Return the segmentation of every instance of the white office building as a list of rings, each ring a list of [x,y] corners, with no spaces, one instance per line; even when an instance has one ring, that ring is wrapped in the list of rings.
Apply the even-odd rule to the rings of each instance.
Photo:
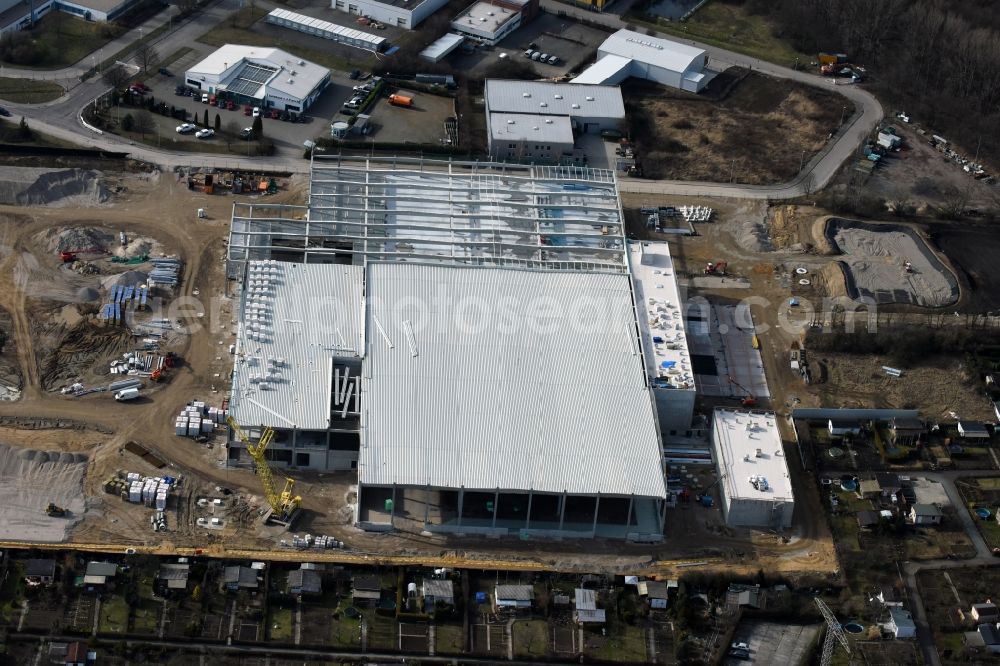
[[[750,412],[716,408],[712,422],[712,435],[713,455],[720,480],[718,485],[723,511],[727,525],[734,527],[753,527],[771,529],[788,529],[792,523],[794,501],[790,477],[776,420],[773,413]]]
[[[204,93],[221,95],[240,104],[252,104],[263,108],[300,113],[309,108],[330,83],[330,70],[299,58],[285,51],[273,48],[226,44],[188,70],[185,75],[185,84]]]
[[[414,28],[436,11],[447,4],[447,0],[332,0],[331,7],[337,10],[346,12],[352,15],[368,17],[384,24],[407,29]]]
[[[621,90],[616,86],[595,86],[553,83],[553,82],[490,79],[486,81],[484,97],[489,134],[490,154],[500,159],[558,161],[561,154],[572,150],[571,138],[584,133],[597,133],[607,129],[619,129],[624,122],[625,114]]]
[[[597,61],[571,82],[580,84],[599,85],[618,84],[630,77],[645,79],[690,92],[698,93],[709,82],[705,72],[708,62],[708,54],[702,49],[661,38],[647,36],[634,31],[622,29],[607,38],[598,49]]]

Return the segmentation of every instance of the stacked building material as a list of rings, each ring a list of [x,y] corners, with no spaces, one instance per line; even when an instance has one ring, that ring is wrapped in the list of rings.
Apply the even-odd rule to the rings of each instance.
[[[175,435],[182,436],[196,437],[200,435],[209,435],[213,433],[216,426],[225,423],[229,410],[225,408],[208,407],[204,401],[193,401],[179,413],[175,421]]]
[[[171,286],[177,285],[179,281],[180,269],[182,264],[180,260],[175,258],[161,258],[152,260],[153,268],[149,275],[149,280],[150,284],[159,284]]]

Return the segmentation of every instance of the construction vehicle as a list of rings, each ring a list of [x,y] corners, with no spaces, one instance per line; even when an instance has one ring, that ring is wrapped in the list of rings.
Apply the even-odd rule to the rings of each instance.
[[[50,502],[45,510],[46,515],[53,517],[66,517],[68,513],[69,513],[67,509],[58,506]]]
[[[266,457],[266,451],[274,436],[274,430],[270,427],[264,428],[260,438],[256,444],[251,443],[249,439],[232,416],[228,416],[227,422],[233,432],[243,443],[248,453],[254,461],[256,473],[260,477],[265,497],[273,512],[270,517],[280,523],[290,524],[302,501],[301,496],[293,496],[292,492],[295,482],[292,478],[285,477],[285,485],[280,494],[276,488],[272,472]]]
[[[63,263],[71,263],[77,260],[77,253],[70,251],[63,251],[59,253],[60,258]]]
[[[389,103],[393,105],[408,108],[413,108],[413,101],[412,97],[396,94],[391,94],[388,98]]]
[[[727,273],[727,262],[723,261],[718,263],[708,262],[704,270],[704,275],[712,275],[725,276]]]
[[[728,377],[728,382],[742,391],[745,395],[740,399],[742,407],[753,407],[757,405],[757,400],[753,393],[739,383],[730,374]]]

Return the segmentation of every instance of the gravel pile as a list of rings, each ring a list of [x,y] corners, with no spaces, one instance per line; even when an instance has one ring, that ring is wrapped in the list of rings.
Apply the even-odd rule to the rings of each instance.
[[[0,540],[40,542],[62,542],[68,540],[72,527],[82,519],[86,506],[83,483],[88,458],[82,454],[50,452],[12,447],[0,444],[0,502]],[[48,517],[44,510],[50,502],[69,510],[68,517]]]

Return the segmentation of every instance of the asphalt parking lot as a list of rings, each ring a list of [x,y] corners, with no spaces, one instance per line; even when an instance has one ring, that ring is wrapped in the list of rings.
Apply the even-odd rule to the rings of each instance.
[[[297,152],[302,150],[304,141],[329,136],[329,123],[335,119],[341,106],[353,95],[353,87],[357,82],[338,72],[332,72],[330,84],[315,103],[303,114],[305,122],[295,123],[268,118],[263,119],[263,135],[274,141],[276,147],[283,152]],[[246,116],[241,105],[232,110],[209,106],[200,102],[200,97],[175,96],[175,87],[183,82],[182,72],[173,77],[157,76],[148,78],[145,82],[153,90],[150,94],[172,106],[184,109],[197,118],[199,125],[203,119],[205,110],[209,112],[209,126],[213,127],[216,114],[220,116],[223,133],[233,122],[241,128],[252,126],[253,116]],[[153,113],[163,141],[181,141],[181,135],[176,135],[175,129],[182,121]],[[226,138],[221,135],[203,140],[207,142],[225,142]],[[182,140],[194,140],[190,133]],[[129,108],[123,107],[122,114],[128,112]]]
[[[436,144],[448,137],[444,125],[446,118],[455,116],[455,102],[453,98],[399,89],[396,94],[412,97],[414,103],[412,108],[404,108],[391,105],[386,98],[378,100],[369,111],[374,129],[370,137],[377,142]]]

